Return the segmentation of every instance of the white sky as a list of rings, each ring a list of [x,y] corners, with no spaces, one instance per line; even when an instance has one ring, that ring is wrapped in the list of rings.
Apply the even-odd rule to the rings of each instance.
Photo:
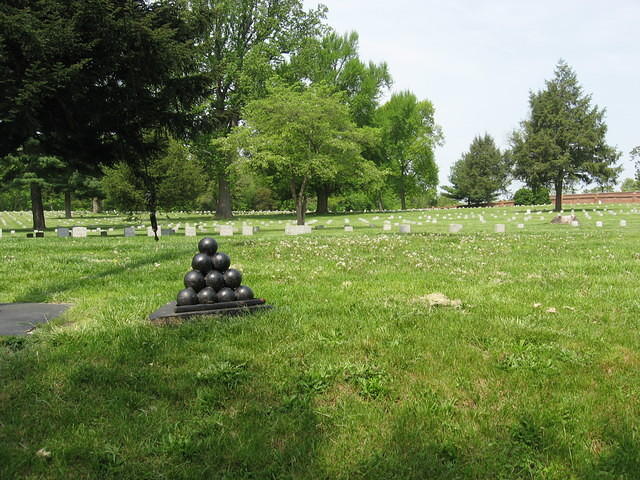
[[[469,146],[474,136],[488,132],[502,149],[508,145],[508,134],[527,116],[529,91],[544,88],[544,80],[552,78],[555,65],[561,57],[574,69],[585,92],[592,94],[594,103],[607,109],[608,142],[622,151],[621,164],[625,167],[620,179],[633,176],[634,168],[628,152],[640,142],[640,1],[636,0],[540,0],[533,1],[501,0],[386,0],[304,0],[305,7],[314,7],[320,2],[329,8],[327,22],[340,33],[356,30],[360,37],[360,55],[363,60],[387,61],[394,81],[392,91],[411,90],[421,99],[429,99],[435,105],[437,122],[443,127],[446,144],[436,152],[441,184],[448,183],[450,167]]]

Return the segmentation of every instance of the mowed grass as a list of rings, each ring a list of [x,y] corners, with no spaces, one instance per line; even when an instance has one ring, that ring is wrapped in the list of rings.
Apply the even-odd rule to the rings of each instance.
[[[156,242],[149,238],[28,239],[5,235],[0,241],[0,302],[37,301],[74,303],[73,309],[28,337],[0,339],[0,478],[260,479],[264,478],[539,479],[637,479],[640,475],[640,298],[637,279],[640,268],[640,216],[625,206],[609,212],[592,212],[580,228],[547,224],[551,212],[534,213],[522,231],[514,226],[527,214],[521,209],[484,210],[485,225],[477,221],[477,211],[399,213],[418,233],[403,235],[381,231],[382,221],[397,222],[398,213],[325,217],[317,218],[326,228],[301,237],[283,237],[278,217],[252,220],[268,224],[254,237],[217,238],[221,248],[244,273],[244,282],[277,308],[256,315],[230,318],[208,317],[169,328],[149,325],[148,314],[176,296],[198,240],[175,235]],[[424,296],[437,291],[462,302],[462,308],[430,307]],[[460,234],[446,234],[448,222],[466,225]],[[508,223],[506,235],[490,233],[497,222]],[[345,217],[356,230],[342,232]],[[628,219],[628,227],[616,227],[620,218]],[[438,224],[424,221],[438,214]],[[377,225],[369,228],[359,217]]]

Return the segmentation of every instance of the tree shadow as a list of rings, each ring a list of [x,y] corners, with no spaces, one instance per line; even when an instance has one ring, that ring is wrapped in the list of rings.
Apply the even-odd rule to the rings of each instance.
[[[205,341],[217,330],[227,328],[224,322],[210,321],[170,328],[130,325],[117,331],[68,332],[64,341],[43,352],[40,359],[21,365],[18,358],[11,368],[13,384],[11,405],[0,405],[0,417],[7,442],[5,452],[0,447],[0,478],[20,478],[26,474],[46,476],[55,470],[62,477],[67,474],[85,478],[151,478],[196,479],[224,478],[235,479],[321,477],[316,451],[323,437],[317,426],[319,421],[309,403],[289,404],[278,384],[266,381],[260,366],[252,361],[248,352],[229,354]],[[45,446],[56,453],[45,462],[18,442],[25,437],[33,445]],[[198,350],[207,344],[211,362],[190,361],[184,349]],[[56,371],[56,388],[52,388],[48,379]],[[67,359],[61,372],[60,348]],[[48,408],[33,408],[38,403],[46,404]]]
[[[50,299],[53,295],[65,292],[77,287],[79,282],[90,283],[121,275],[126,271],[129,272],[141,268],[147,267],[157,262],[174,259],[175,253],[166,252],[159,255],[146,256],[126,265],[116,266],[101,269],[91,274],[82,276],[82,279],[78,278],[70,278],[65,280],[55,279],[50,281],[45,284],[40,284],[17,296],[13,301],[17,303],[26,302],[45,302]]]

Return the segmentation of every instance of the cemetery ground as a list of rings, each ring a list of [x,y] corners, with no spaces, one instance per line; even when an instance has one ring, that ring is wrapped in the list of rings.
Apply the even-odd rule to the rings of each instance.
[[[146,321],[149,313],[172,299],[180,288],[199,237],[215,234],[210,216],[171,215],[159,223],[204,222],[196,237],[184,237],[183,230],[156,243],[144,234],[124,239],[121,228],[135,223],[113,216],[74,218],[68,224],[114,229],[106,239],[91,231],[89,238],[24,238],[29,214],[1,213],[0,264],[0,302],[46,302],[74,304],[64,315],[26,336],[0,339],[0,478],[102,478],[195,479],[199,478],[636,479],[640,470],[640,298],[637,280],[640,267],[640,214],[631,206],[575,208],[582,226],[550,225],[552,211],[517,208],[338,215],[308,218],[325,227],[303,236],[283,236],[284,224],[291,216],[240,217],[232,223],[261,226],[254,236],[215,237],[257,295],[277,308],[255,315],[228,318],[206,317],[176,326],[157,327]],[[455,301],[453,306],[431,305],[428,295],[438,292]],[[411,222],[412,234],[398,234],[396,223]],[[47,219],[51,228],[67,222],[55,215]],[[448,234],[448,223],[463,224],[461,232]],[[493,233],[497,223],[506,224],[506,233]],[[381,231],[384,220],[392,224],[392,231]]]

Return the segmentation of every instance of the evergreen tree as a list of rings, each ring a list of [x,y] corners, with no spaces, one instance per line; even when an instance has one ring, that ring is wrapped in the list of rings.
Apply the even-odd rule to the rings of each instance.
[[[569,182],[577,180],[587,182],[595,180],[605,183],[616,176],[618,171],[614,166],[619,157],[617,150],[606,143],[607,126],[605,122],[605,110],[591,104],[591,95],[584,94],[575,73],[564,61],[560,61],[556,68],[554,78],[548,81],[544,90],[529,94],[530,116],[512,136],[512,154],[515,176],[523,180],[534,190],[540,186],[552,185],[555,190],[555,211],[561,210],[563,187]]]
[[[204,75],[196,70],[194,51],[194,32],[186,21],[184,3],[175,1],[115,0],[6,0],[0,7],[0,156],[15,153],[30,139],[36,141],[44,157],[56,157],[64,161],[66,170],[92,173],[98,163],[111,164],[119,160],[128,162],[145,184],[148,210],[155,230],[156,191],[152,180],[147,174],[150,161],[165,147],[167,131],[183,133],[192,125],[189,110],[205,93]]]
[[[451,187],[443,187],[449,197],[460,200],[464,200],[469,204],[486,204],[495,200],[499,192],[504,191],[507,186],[509,177],[509,166],[504,156],[496,146],[493,138],[486,133],[483,137],[475,137],[470,146],[469,152],[463,153],[462,157],[452,166],[450,177]]]

